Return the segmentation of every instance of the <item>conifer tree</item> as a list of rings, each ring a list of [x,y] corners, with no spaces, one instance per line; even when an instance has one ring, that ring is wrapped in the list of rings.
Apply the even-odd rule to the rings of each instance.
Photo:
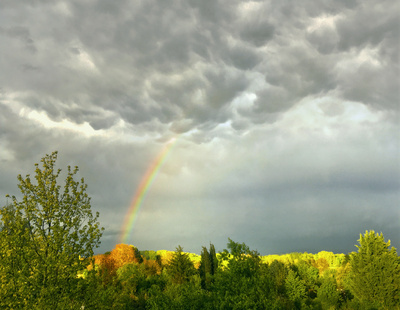
[[[291,270],[289,270],[287,278],[285,279],[285,283],[286,293],[289,299],[289,300],[293,301],[296,307],[297,308],[301,308],[301,304],[303,303],[307,296],[306,293],[306,286],[303,280],[301,280],[295,271]]]
[[[211,273],[213,276],[218,268],[218,260],[216,255],[216,251],[214,245],[212,244],[210,244],[209,254],[210,260]]]
[[[199,268],[199,272],[201,280],[201,287],[205,290],[209,281],[209,275],[211,272],[211,267],[210,256],[208,251],[206,247],[203,246],[202,248],[200,265]]]
[[[213,244],[210,244],[210,250],[208,251],[206,247],[202,246],[201,259],[199,268],[199,272],[201,280],[201,285],[204,290],[211,281],[211,278],[215,273],[218,267],[218,261],[216,255],[215,248]]]
[[[190,277],[195,274],[195,269],[193,263],[190,259],[189,255],[183,252],[182,246],[178,246],[167,266],[168,273],[170,274],[172,282],[176,284],[181,284],[188,281]]]
[[[394,309],[400,306],[399,302],[400,286],[400,267],[399,258],[394,247],[389,250],[390,240],[386,243],[382,233],[378,234],[371,230],[360,236],[358,249],[358,253],[352,253],[350,260],[351,269],[349,281],[350,289],[355,298],[361,302],[366,302],[372,305],[375,305],[385,309]]]

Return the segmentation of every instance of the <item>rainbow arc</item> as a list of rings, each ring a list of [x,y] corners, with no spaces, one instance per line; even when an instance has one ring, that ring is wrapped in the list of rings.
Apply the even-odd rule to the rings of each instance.
[[[143,202],[149,189],[151,186],[161,168],[165,162],[171,150],[175,144],[177,139],[173,138],[165,145],[163,149],[153,162],[151,163],[137,188],[135,195],[126,214],[123,225],[120,238],[120,243],[125,243],[127,240],[134,226]]]

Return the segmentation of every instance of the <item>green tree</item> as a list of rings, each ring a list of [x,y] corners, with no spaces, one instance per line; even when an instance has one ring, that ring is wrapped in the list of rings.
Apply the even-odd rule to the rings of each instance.
[[[313,266],[309,263],[303,260],[300,260],[296,265],[297,272],[300,277],[303,281],[307,288],[307,294],[310,298],[314,298],[316,295],[317,284],[319,272],[318,269]]]
[[[259,254],[256,250],[250,250],[249,246],[244,243],[238,243],[228,238],[229,242],[227,246],[230,251],[230,253],[226,248],[221,254],[222,259],[228,260],[228,267],[231,272],[238,275],[250,278],[255,275],[258,271],[260,267],[261,261]]]
[[[390,248],[390,240],[386,243],[382,233],[379,234],[372,231],[366,231],[364,235],[360,235],[358,252],[350,254],[350,264],[351,268],[349,276],[349,283],[351,292],[357,300],[386,309],[394,309],[399,307],[400,283],[400,267],[399,258],[394,247]]]
[[[245,243],[238,243],[228,238],[229,242],[227,246],[229,250],[225,249],[220,255],[223,267],[216,273],[212,287],[212,291],[214,296],[214,309],[271,309],[273,302],[273,288],[272,290],[273,281],[270,275],[267,265],[262,264],[258,252],[249,248]]]
[[[212,277],[215,273],[218,267],[218,260],[217,260],[215,248],[213,244],[210,244],[210,250],[208,251],[206,247],[202,247],[201,257],[199,269],[199,272],[201,280],[201,286],[204,290],[209,285],[212,280]]]
[[[167,269],[168,273],[171,277],[172,282],[176,284],[181,284],[188,281],[190,277],[196,273],[193,263],[190,259],[189,255],[183,252],[182,246],[178,246],[171,259],[168,264]]]
[[[209,252],[210,262],[210,269],[211,275],[214,275],[216,272],[218,268],[218,261],[215,248],[213,244],[210,244]]]
[[[35,163],[35,185],[28,174],[25,178],[18,174],[19,188],[22,195],[21,201],[12,195],[12,204],[0,209],[0,220],[1,224],[0,241],[0,308],[52,309],[63,308],[76,308],[84,305],[86,280],[77,275],[88,266],[93,255],[93,249],[99,246],[102,233],[97,219],[99,214],[93,215],[91,211],[90,199],[86,192],[87,186],[82,178],[80,182],[73,180],[79,169],[68,166],[66,179],[63,191],[57,183],[61,170],[55,170],[55,164],[57,157],[57,151],[41,159],[42,169]],[[86,279],[92,278],[88,274]]]
[[[288,272],[288,268],[285,265],[285,264],[277,260],[274,260],[269,266],[268,270],[272,278],[273,282],[273,286],[277,294],[283,295],[285,291],[285,280],[287,276]]]
[[[321,285],[317,290],[317,300],[321,302],[323,309],[328,309],[332,308],[335,309],[338,307],[339,303],[341,300],[340,292],[338,291],[335,279],[331,277],[326,277],[328,278],[323,278],[322,281]]]
[[[303,280],[300,279],[296,272],[290,269],[287,278],[285,279],[285,283],[286,293],[289,299],[289,300],[293,301],[297,309],[300,309],[302,304],[303,304],[307,297],[306,292],[306,288],[307,288]]]

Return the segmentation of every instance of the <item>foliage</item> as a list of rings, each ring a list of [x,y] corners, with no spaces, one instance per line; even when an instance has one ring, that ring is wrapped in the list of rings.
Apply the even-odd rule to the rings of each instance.
[[[110,255],[110,259],[114,259],[116,268],[117,269],[128,263],[132,263],[133,262],[138,263],[143,261],[143,259],[140,254],[137,248],[134,247],[130,245],[124,244],[117,244],[115,248],[111,251]]]
[[[300,278],[295,271],[291,270],[289,270],[288,275],[285,281],[285,286],[288,298],[295,303],[298,308],[305,300],[306,298],[306,286],[303,280],[300,279]]]
[[[318,301],[320,301],[324,309],[334,308],[335,309],[337,308],[341,300],[340,292],[338,291],[335,279],[331,278],[327,277],[329,278],[323,278],[321,286],[318,288],[317,293],[317,297]]]
[[[41,159],[42,169],[36,163],[35,176],[36,181],[34,184],[28,174],[25,178],[18,174],[19,188],[22,195],[21,201],[12,195],[12,204],[2,208],[0,212],[2,227],[0,233],[0,308],[7,308],[54,309],[62,307],[75,307],[83,305],[85,299],[86,279],[76,277],[90,262],[94,248],[98,247],[102,233],[98,221],[99,214],[93,215],[91,211],[90,199],[86,192],[87,186],[82,178],[80,182],[74,180],[79,167],[72,168],[68,166],[64,188],[57,184],[57,179],[61,173],[61,169],[55,170],[55,164],[57,157],[57,151]]]
[[[294,267],[299,275],[306,287],[308,297],[313,298],[316,296],[316,292],[318,285],[319,274],[319,270],[313,266],[310,262],[307,262],[302,260]]]
[[[209,286],[212,281],[212,278],[216,272],[218,268],[218,260],[216,254],[215,248],[213,244],[210,244],[210,250],[208,251],[206,247],[202,247],[201,258],[200,264],[199,267],[199,272],[201,280],[201,286],[204,290],[205,289]]]
[[[360,235],[359,244],[357,253],[353,253],[350,257],[350,264],[351,268],[349,278],[350,289],[352,293],[357,300],[362,301],[388,309],[392,309],[399,306],[400,284],[400,264],[395,247],[390,248],[390,240],[385,242],[383,235],[372,231],[366,231],[364,235]]]
[[[325,273],[323,272],[329,269],[329,264],[326,258],[321,257],[316,260],[316,261],[314,260],[312,261],[312,265],[319,270],[319,274]]]
[[[195,274],[195,269],[193,263],[190,259],[188,254],[183,252],[182,246],[178,246],[167,267],[168,274],[169,274],[173,283],[177,284],[181,284],[188,281],[190,277]]]
[[[115,289],[112,293],[104,296],[113,297],[107,302],[115,309],[361,309],[385,309],[384,305],[374,304],[364,299],[355,299],[350,292],[350,259],[343,254],[334,254],[330,252],[321,252],[317,254],[301,253],[292,253],[279,256],[273,254],[272,258],[285,258],[265,263],[266,259],[260,257],[257,251],[253,251],[245,243],[238,243],[229,239],[227,249],[216,255],[212,243],[209,249],[202,247],[201,255],[184,253],[180,246],[175,252],[166,251],[148,252],[144,257],[143,262],[133,262],[122,265],[116,272],[117,278],[105,286],[106,292],[111,292],[110,287]],[[161,272],[153,272],[149,265],[159,266]],[[201,261],[196,271],[193,266],[199,256]],[[162,257],[170,257],[168,262],[161,264]],[[160,257],[159,262],[154,259],[148,259],[147,254],[154,258]],[[399,309],[395,304],[388,309]],[[325,268],[328,262],[330,268]],[[321,271],[317,266],[323,266]],[[218,265],[212,264],[218,261]]]

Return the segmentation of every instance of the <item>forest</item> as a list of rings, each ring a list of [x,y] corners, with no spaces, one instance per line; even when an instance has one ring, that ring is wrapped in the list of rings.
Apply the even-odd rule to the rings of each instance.
[[[400,309],[400,259],[395,248],[384,238],[383,234],[370,230],[359,236],[357,251],[346,254],[335,254],[324,250],[316,254],[302,253],[263,256],[245,244],[228,239],[227,248],[217,253],[213,244],[198,247],[200,255],[184,252],[180,245],[175,251],[157,250],[141,250],[133,245],[119,244],[110,252],[94,256],[94,249],[98,249],[103,231],[98,220],[99,213],[93,214],[84,179],[75,180],[78,168],[68,167],[64,188],[56,183],[61,171],[54,168],[57,157],[57,152],[42,158],[42,168],[36,163],[34,182],[29,175],[17,177],[22,198],[10,196],[12,203],[0,208],[0,309],[227,309]]]
[[[399,309],[399,258],[393,248],[389,250],[389,242],[385,242],[382,234],[377,234],[373,231],[367,231],[364,235],[360,235],[359,251],[348,254],[335,254],[324,250],[316,254],[302,253],[262,256],[242,243],[238,243],[230,239],[224,252],[216,253],[213,244],[202,248],[201,255],[186,253],[178,246],[175,252],[167,251],[140,251],[132,245],[118,244],[111,252],[95,256],[95,267],[98,271],[100,286],[103,291],[104,304],[112,305],[109,309]]]

